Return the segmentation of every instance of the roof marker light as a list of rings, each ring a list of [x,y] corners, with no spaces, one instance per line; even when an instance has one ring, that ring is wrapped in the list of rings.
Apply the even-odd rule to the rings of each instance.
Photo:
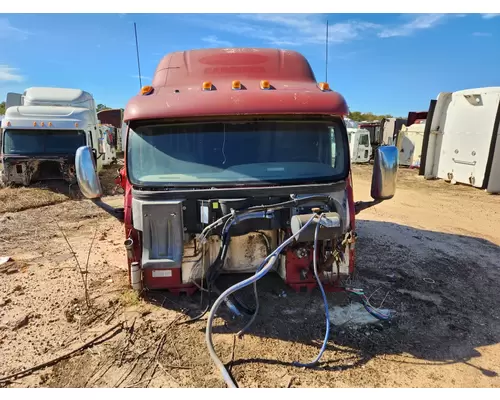
[[[41,126],[44,127],[45,125],[45,123],[43,122],[41,122]]]
[[[326,82],[320,82],[318,85],[319,89],[323,91],[330,91],[330,87],[328,83]]]
[[[37,123],[35,122],[33,122],[33,126],[36,127],[37,125]]]
[[[78,127],[78,123],[76,121],[75,123],[75,127],[77,128]]]
[[[7,126],[10,127],[11,126],[11,122],[9,122],[11,121],[7,122]]]
[[[212,89],[212,82],[210,81],[205,81],[202,86],[202,90],[207,91],[213,90]]]
[[[232,89],[235,90],[241,90],[242,86],[240,81],[239,80],[236,80],[232,81]]]
[[[143,86],[140,91],[141,95],[148,95],[152,93],[154,89],[152,86]]]
[[[262,80],[260,83],[260,86],[262,90],[267,90],[271,89],[271,87],[270,82],[266,80]]]
[[[52,122],[49,122],[48,125],[50,127],[54,126],[53,125]]]

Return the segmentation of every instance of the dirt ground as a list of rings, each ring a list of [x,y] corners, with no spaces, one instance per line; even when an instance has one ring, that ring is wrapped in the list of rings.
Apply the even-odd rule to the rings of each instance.
[[[320,293],[294,294],[275,276],[268,276],[259,283],[261,310],[249,333],[240,340],[233,336],[245,323],[222,313],[214,329],[215,349],[226,364],[240,387],[500,387],[500,211],[500,198],[470,187],[452,186],[442,181],[425,181],[412,170],[400,169],[396,198],[358,214],[357,271],[354,281],[371,296],[371,303],[398,311],[395,320],[387,323],[356,328],[347,325],[333,330],[328,347],[318,367],[311,369],[293,367],[293,361],[311,361],[318,353],[324,334],[325,324]],[[205,320],[189,325],[179,323],[200,312],[200,297],[178,297],[161,292],[142,300],[129,290],[125,259],[123,226],[118,221],[88,201],[66,198],[56,204],[15,212],[15,189],[0,189],[4,212],[0,214],[0,257],[9,256],[12,260],[0,267],[0,386],[20,387],[226,387],[210,358],[204,340]],[[356,200],[369,200],[371,166],[354,166],[354,185]],[[72,355],[30,374],[26,370],[73,351]],[[350,300],[344,294],[328,294],[330,305],[347,305]],[[112,193],[114,170],[106,173],[106,193]],[[27,376],[13,379],[2,379],[24,370]],[[84,344],[96,338],[93,346],[76,352]],[[252,303],[251,293],[244,293],[246,301]]]

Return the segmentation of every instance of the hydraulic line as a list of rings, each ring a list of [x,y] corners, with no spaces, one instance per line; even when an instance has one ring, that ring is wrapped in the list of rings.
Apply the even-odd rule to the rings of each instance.
[[[279,255],[283,249],[291,243],[302,231],[308,227],[317,216],[316,213],[307,221],[301,229],[287,239],[266,258],[254,275],[232,286],[224,291],[215,301],[212,307],[207,320],[206,335],[206,341],[209,352],[212,359],[222,374],[227,385],[231,388],[236,388],[236,385],[230,376],[224,365],[220,360],[215,352],[212,339],[212,326],[215,315],[218,309],[226,297],[239,290],[255,282],[263,277],[270,271],[277,260]]]
[[[311,362],[306,364],[295,362],[294,365],[301,367],[311,367],[317,364],[322,356],[326,348],[328,342],[330,331],[330,324],[328,303],[325,291],[321,281],[319,277],[317,265],[317,252],[318,242],[317,238],[321,220],[324,216],[324,214],[319,215],[319,220],[315,230],[314,242],[313,255],[313,264],[314,274],[322,295],[324,303],[326,322],[326,331],[324,339],[323,344],[317,357]]]
[[[362,289],[354,289],[346,288],[345,290],[349,293],[359,296],[361,299],[362,303],[368,313],[380,320],[385,321],[390,320],[393,314],[389,311],[388,313],[384,313],[380,310],[372,305]]]

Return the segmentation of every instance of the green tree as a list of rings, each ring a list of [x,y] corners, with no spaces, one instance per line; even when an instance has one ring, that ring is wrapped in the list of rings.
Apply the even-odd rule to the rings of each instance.
[[[111,108],[103,104],[98,104],[96,108],[98,113],[99,112],[105,110],[111,109]]]
[[[0,102],[0,115],[4,115],[6,110],[6,106],[5,102]]]
[[[370,112],[364,113],[357,111],[353,111],[349,113],[348,117],[353,120],[358,122],[365,121],[369,121],[369,122],[377,120],[379,121],[384,118],[392,118],[392,115],[388,114],[384,115],[376,115]]]

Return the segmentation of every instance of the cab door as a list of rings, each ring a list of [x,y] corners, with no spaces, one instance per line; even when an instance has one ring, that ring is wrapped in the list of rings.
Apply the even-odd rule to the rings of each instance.
[[[370,157],[370,136],[368,131],[361,131],[356,135],[357,141],[356,139],[357,145],[355,148],[356,150],[356,162],[360,163],[364,163],[369,161]]]

